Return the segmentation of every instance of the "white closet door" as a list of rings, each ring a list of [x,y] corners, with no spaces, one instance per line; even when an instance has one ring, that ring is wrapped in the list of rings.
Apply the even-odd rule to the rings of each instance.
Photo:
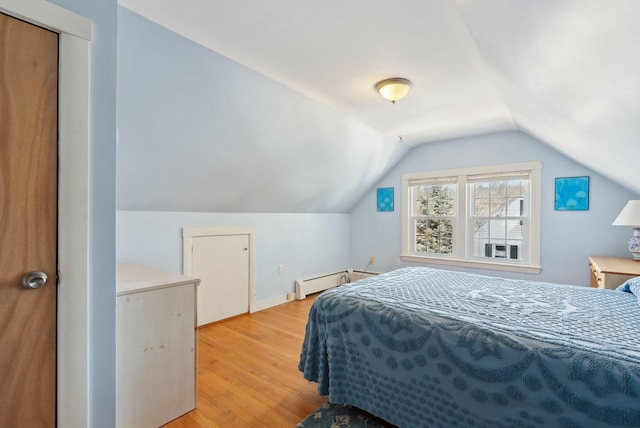
[[[220,235],[216,236],[193,237],[192,258],[192,276],[201,279],[198,289],[198,326],[202,325],[244,313],[249,312],[249,235]]]

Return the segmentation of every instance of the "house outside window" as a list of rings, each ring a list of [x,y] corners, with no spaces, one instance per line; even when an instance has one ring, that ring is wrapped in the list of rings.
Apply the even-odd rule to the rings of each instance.
[[[403,174],[403,260],[431,263],[537,273],[540,269],[540,162],[533,162],[485,167]]]

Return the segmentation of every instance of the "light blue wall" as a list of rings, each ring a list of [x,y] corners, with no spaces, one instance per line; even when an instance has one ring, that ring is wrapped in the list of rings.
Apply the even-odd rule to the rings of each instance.
[[[89,177],[89,275],[88,293],[89,327],[89,410],[90,426],[94,428],[115,426],[115,173],[116,93],[116,39],[117,35],[116,10],[117,4],[115,0],[53,0],[57,4],[93,20],[93,38],[91,43],[90,108]]]
[[[626,243],[632,232],[630,228],[610,226],[613,221],[626,202],[639,196],[584,167],[537,140],[521,132],[506,132],[428,144],[416,147],[383,178],[352,210],[350,222],[351,236],[351,264],[355,266],[366,264],[370,256],[376,257],[375,270],[386,271],[394,269],[394,262],[401,252],[401,188],[401,177],[404,173],[519,162],[542,161],[541,228],[541,257],[542,271],[536,275],[477,269],[461,269],[481,274],[585,285],[589,285],[588,255],[606,255],[628,257]],[[590,175],[590,207],[589,211],[561,212],[554,210],[554,185],[556,177],[579,176]],[[395,187],[395,212],[376,212],[376,187]]]
[[[117,156],[118,210],[199,212],[304,212],[347,213],[377,179],[409,150],[408,146],[397,143],[397,137],[388,137],[271,79],[120,7],[118,11],[118,151]]]
[[[235,214],[117,211],[117,262],[135,262],[151,265],[182,274],[182,227],[256,227],[256,302],[284,296],[294,290],[294,281],[347,268],[349,257],[349,214]],[[284,265],[283,274],[278,274],[278,265]]]
[[[258,302],[281,297],[294,290],[294,280],[349,268],[349,211],[370,185],[408,151],[408,147],[365,126],[283,85],[164,28],[124,8],[118,7],[118,134],[117,165],[118,187],[117,258],[119,262],[139,262],[182,273],[182,250],[181,227],[253,226],[257,228],[257,264],[256,297]],[[285,266],[283,275],[277,273],[279,264]]]

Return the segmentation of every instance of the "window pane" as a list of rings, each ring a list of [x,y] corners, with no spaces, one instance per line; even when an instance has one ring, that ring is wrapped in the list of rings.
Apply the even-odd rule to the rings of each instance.
[[[504,242],[506,238],[506,220],[492,218],[492,219],[488,220],[489,226],[489,237],[490,241],[495,242]]]
[[[490,198],[478,198],[474,200],[473,206],[473,210],[474,216],[479,217],[486,217],[490,216]]]
[[[474,192],[474,197],[477,198],[488,198],[490,194],[489,189],[489,183],[487,182],[477,182],[473,184]]]
[[[421,215],[426,209],[426,200],[420,199],[421,198],[416,198],[414,202],[412,215],[414,216]]]
[[[523,210],[524,206],[523,205],[523,201],[522,197],[517,197],[515,198],[509,198],[508,201],[506,211],[506,215],[510,217],[520,217],[524,214]]]
[[[439,209],[440,200],[436,192],[434,192],[434,187],[430,187],[429,192],[429,194],[427,206],[427,211],[423,214],[428,215],[438,215],[440,210]]]
[[[509,180],[507,183],[507,196],[510,197],[523,197],[523,180],[519,179],[520,180]]]
[[[451,254],[452,250],[453,224],[451,220],[444,219],[440,220],[428,220],[428,226],[426,235],[427,243],[427,253],[446,254]]]
[[[423,185],[413,187],[414,207],[413,215],[434,217],[435,216],[454,216],[455,185],[451,184],[446,184],[442,185]]]
[[[523,194],[524,182],[520,179],[516,180],[481,182],[476,182],[471,185],[473,194],[471,212],[474,217],[520,217],[524,215]]]
[[[523,255],[522,250],[524,231],[525,226],[521,220],[512,220],[492,218],[487,218],[483,219],[475,219],[470,223],[473,229],[472,250],[473,257],[504,258],[514,260],[522,260]]]
[[[436,220],[432,219],[425,220],[421,219],[416,221],[415,234],[416,239],[415,252],[431,254],[451,254],[453,250],[453,224],[451,220],[447,219],[440,219]]]
[[[415,229],[415,251],[418,252],[423,253],[427,252],[426,237],[427,224],[427,220],[416,220]]]
[[[453,190],[451,185],[434,185],[429,187],[429,215],[434,216],[453,216]]]
[[[504,198],[506,195],[506,183],[503,181],[491,181],[490,184],[490,188],[491,198]]]
[[[488,240],[489,234],[488,220],[484,219],[476,219],[472,222],[473,228],[473,233],[474,239],[484,240]]]
[[[491,216],[503,217],[506,216],[506,207],[507,203],[505,198],[492,198],[491,201]]]
[[[453,236],[450,235],[446,236],[442,236],[441,238],[439,252],[441,254],[452,254],[453,250],[453,244],[452,237]]]
[[[474,239],[473,244],[473,251],[472,253],[473,257],[485,257],[485,245],[487,244],[486,240],[476,239]]]
[[[521,242],[523,238],[523,225],[521,221],[517,220],[508,220],[506,223],[506,242],[511,243],[517,244]]]

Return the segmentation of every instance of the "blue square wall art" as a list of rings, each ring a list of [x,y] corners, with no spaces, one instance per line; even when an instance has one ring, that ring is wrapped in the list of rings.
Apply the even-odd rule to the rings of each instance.
[[[388,188],[377,188],[377,211],[381,212],[390,211],[394,211],[394,190],[393,186]]]
[[[589,210],[589,176],[584,176],[582,177],[573,177],[555,178],[555,210],[562,211]]]

